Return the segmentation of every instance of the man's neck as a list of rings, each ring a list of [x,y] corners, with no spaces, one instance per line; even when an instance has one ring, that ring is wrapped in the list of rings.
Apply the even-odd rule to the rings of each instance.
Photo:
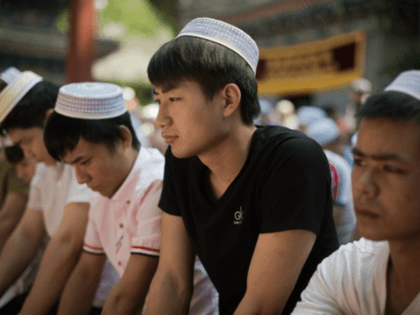
[[[420,246],[420,236],[414,239],[408,240],[389,241],[390,251],[390,258],[387,283],[388,285],[387,291],[388,295],[387,299],[389,303],[396,299],[404,310],[420,292],[420,253],[418,249]]]
[[[235,132],[233,132],[213,149],[211,152],[199,156],[200,160],[210,169],[210,180],[215,192],[216,197],[219,197],[224,191],[233,181],[239,173],[244,165],[248,156],[251,144],[252,136],[256,128],[253,124],[249,126],[242,126],[239,128],[234,128]]]

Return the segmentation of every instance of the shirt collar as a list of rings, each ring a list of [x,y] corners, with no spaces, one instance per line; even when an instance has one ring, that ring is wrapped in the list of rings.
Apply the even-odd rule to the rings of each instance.
[[[141,162],[143,153],[141,152],[144,151],[140,148],[139,152],[137,154],[136,159],[128,175],[121,186],[119,188],[115,194],[114,194],[110,200],[114,202],[125,202],[129,201],[131,196],[130,192],[132,191],[138,180],[141,172]]]

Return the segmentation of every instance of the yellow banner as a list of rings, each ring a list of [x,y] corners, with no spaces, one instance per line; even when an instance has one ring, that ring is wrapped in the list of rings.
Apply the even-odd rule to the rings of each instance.
[[[328,90],[338,88],[350,84],[355,78],[363,77],[364,73],[365,45],[366,37],[364,33],[360,32],[354,32],[318,41],[290,46],[283,46],[272,48],[260,49],[260,58],[259,69],[257,70],[258,86],[259,93],[264,94],[293,94],[310,93],[321,90]]]

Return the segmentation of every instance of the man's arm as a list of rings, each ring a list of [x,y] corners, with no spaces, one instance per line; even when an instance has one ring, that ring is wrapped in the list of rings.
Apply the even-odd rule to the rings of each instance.
[[[193,291],[193,268],[195,259],[195,255],[186,231],[185,226],[181,217],[170,215],[164,212],[162,216],[161,241],[160,256],[157,270],[152,282],[148,298],[147,314],[158,314],[162,315],[169,314],[173,315],[184,314],[188,314],[191,299]]]
[[[60,300],[58,315],[70,315],[77,314],[79,315],[88,314],[95,296],[96,291],[98,287],[101,278],[101,274],[106,258],[105,254],[93,254],[86,252],[82,252],[81,256],[66,285]]]
[[[156,270],[158,263],[158,257],[154,257],[137,254],[133,254],[132,253],[123,276],[110,294],[103,308],[103,315],[121,314],[122,315],[129,315],[141,314],[146,296],[149,290],[149,287]]]
[[[260,234],[257,243],[251,262],[248,274],[247,283],[247,290],[235,313],[243,315],[250,314],[256,314],[260,315],[269,314],[281,314],[284,307],[296,283],[303,266],[306,261],[315,242],[316,236],[313,232],[302,230],[290,230],[288,231]]]
[[[21,313],[25,315],[29,315],[45,314],[59,298],[67,280],[71,273],[80,255],[87,223],[89,203],[69,203],[66,208],[58,229],[53,236],[44,253],[38,273],[29,295],[24,304]]]
[[[20,194],[14,191],[9,191],[6,196],[3,206],[0,212],[0,253],[7,239],[15,228],[16,227],[24,212],[28,198],[27,195]]]
[[[45,230],[43,216],[43,212],[30,209],[27,209],[22,219],[16,228],[10,236],[4,246],[0,256],[0,296],[2,296],[7,290],[18,278],[35,257],[43,241],[45,234]]]

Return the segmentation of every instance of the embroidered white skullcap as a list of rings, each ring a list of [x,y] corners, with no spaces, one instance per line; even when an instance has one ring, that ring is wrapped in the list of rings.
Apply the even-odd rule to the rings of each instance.
[[[0,79],[1,79],[8,84],[10,84],[16,80],[21,74],[21,73],[19,70],[14,67],[9,67],[9,68],[4,71],[5,72],[0,73]]]
[[[296,114],[299,120],[299,123],[304,125],[308,125],[313,122],[319,119],[327,117],[327,116],[326,112],[322,109],[318,107],[312,106],[301,106],[296,112]]]
[[[308,136],[318,142],[322,146],[331,143],[339,137],[339,131],[337,126],[334,120],[330,118],[321,118],[312,123],[310,123],[306,132]]]
[[[255,74],[259,58],[259,52],[258,47],[254,40],[247,34],[243,31],[236,27],[227,23],[217,20],[209,18],[196,18],[187,24],[180,32],[177,37],[185,36],[189,36],[201,38],[217,43],[226,47],[237,53],[239,55],[248,63]]]
[[[412,70],[401,73],[383,90],[385,91],[392,91],[401,92],[409,95],[419,100],[420,100],[420,71],[416,70]]]
[[[16,105],[27,93],[34,85],[43,80],[42,77],[30,71],[25,71],[20,74],[12,83],[7,85],[5,89],[0,93],[0,122],[4,119]]]
[[[110,83],[94,82],[86,82],[82,83],[74,83],[66,85],[60,88],[56,104],[54,110],[58,113],[68,117],[93,120],[100,119],[113,118],[121,115],[127,112],[127,108],[122,89],[118,86]]]

